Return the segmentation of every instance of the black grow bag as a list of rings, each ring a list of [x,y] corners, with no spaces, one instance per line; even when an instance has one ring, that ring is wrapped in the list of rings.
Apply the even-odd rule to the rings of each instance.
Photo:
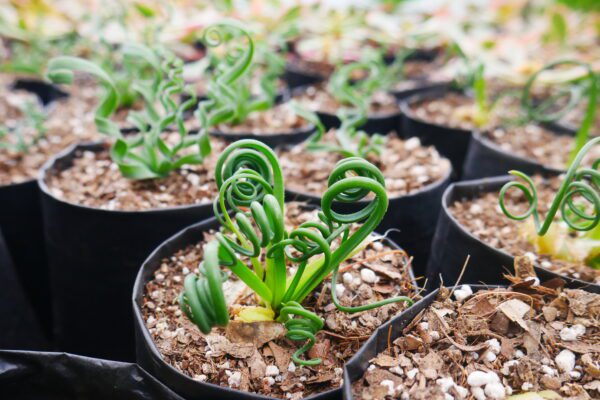
[[[16,274],[13,263],[4,240],[1,230],[0,231],[0,349],[21,349],[36,350],[48,348],[45,339],[33,310]]]
[[[440,289],[436,289],[403,312],[391,321],[381,326],[375,333],[361,348],[346,365],[344,369],[343,400],[353,400],[352,388],[352,384],[362,377],[367,370],[369,365],[369,361],[388,348],[389,343],[395,340],[402,335],[402,332],[417,315],[431,305],[436,299]],[[484,289],[489,289],[489,286],[471,285],[474,292]]]
[[[57,86],[41,80],[33,78],[19,78],[9,87],[13,90],[22,90],[30,92],[36,95],[45,107],[52,102],[70,96],[65,92],[63,91]]]
[[[412,85],[406,88],[400,89],[392,89],[388,91],[399,101],[406,99],[420,93],[435,90],[441,91],[446,90],[450,87],[450,82],[439,82],[424,80],[416,80],[408,82],[412,82]]]
[[[380,232],[385,232],[391,229],[388,236],[414,257],[413,266],[416,276],[424,275],[438,216],[440,212],[440,201],[445,190],[449,184],[452,173],[451,168],[443,178],[411,194],[398,197],[390,198],[387,212],[383,220],[376,229]],[[320,206],[321,198],[313,195],[286,189],[286,196],[289,201],[301,201]],[[356,212],[364,207],[368,201],[364,200],[357,203],[334,203],[335,210],[344,213]]]
[[[46,242],[54,304],[55,340],[60,350],[98,357],[121,360],[133,360],[134,354],[133,317],[128,305],[135,277],[141,263],[156,246],[173,233],[194,222],[207,218],[212,212],[212,204],[175,207],[135,212],[103,210],[69,203],[54,196],[46,185],[45,178],[49,171],[68,168],[76,154],[82,151],[100,151],[106,149],[106,145],[99,143],[72,146],[45,164],[38,181],[41,189]]]
[[[454,177],[459,180],[463,172],[463,166],[471,138],[471,131],[463,129],[445,126],[423,120],[414,115],[410,105],[430,99],[443,96],[448,90],[441,88],[437,89],[417,94],[406,99],[400,103],[401,115],[401,128],[400,133],[402,137],[407,138],[415,136],[420,138],[422,144],[435,147],[440,153],[451,161],[454,172]]]
[[[62,353],[27,352],[21,351],[0,351],[0,398],[19,400],[121,400],[184,400],[159,382],[137,365],[91,358]]]
[[[511,170],[517,170],[530,175],[538,173],[545,173],[550,170],[553,173],[560,173],[560,170],[548,168],[536,161],[505,150],[491,140],[487,138],[480,132],[474,132],[470,142],[463,169],[462,179],[469,180],[498,176],[506,174]]]
[[[427,276],[430,287],[438,287],[441,276],[445,284],[453,284],[457,280],[467,255],[471,256],[469,264],[461,280],[464,283],[507,284],[503,277],[504,273],[514,271],[513,266],[514,257],[503,250],[496,249],[480,240],[464,228],[449,211],[449,207],[456,201],[472,198],[487,192],[498,192],[503,185],[511,180],[510,176],[499,177],[455,183],[449,186],[444,193],[442,200],[442,206],[431,248],[431,255],[427,267]],[[600,286],[553,272],[549,270],[535,265],[537,277],[543,282],[556,278],[562,278],[570,288],[582,288],[595,293],[600,293]]]
[[[188,246],[198,243],[203,237],[203,232],[213,229],[217,229],[220,225],[217,219],[213,217],[184,229],[158,246],[144,262],[136,278],[133,293],[132,301],[135,323],[137,361],[139,365],[177,393],[189,400],[197,400],[212,399],[227,400],[272,399],[274,398],[252,393],[245,392],[204,382],[197,381],[182,373],[164,361],[156,347],[143,319],[141,308],[146,284],[153,278],[153,274],[161,265],[162,258],[169,257]],[[312,400],[331,400],[341,398],[341,389],[334,389],[306,398]],[[395,248],[400,248],[389,239],[386,243]],[[416,286],[411,270],[410,277]]]
[[[211,131],[210,135],[224,140],[228,142],[233,142],[245,139],[252,139],[257,140],[273,148],[279,146],[291,144],[297,144],[302,142],[309,138],[313,134],[315,133],[315,126],[311,124],[304,128],[295,130],[289,133],[258,134],[247,132],[249,133],[231,133],[219,131]]]
[[[398,132],[400,128],[401,118],[401,112],[399,108],[398,110],[392,113],[372,113],[368,114],[366,122],[359,129],[369,134],[380,134],[384,135],[393,132]],[[335,129],[340,128],[341,122],[337,115],[322,111],[317,110],[316,113],[326,130]],[[304,92],[309,87],[307,86],[296,88],[292,93],[292,98]]]
[[[43,222],[39,190],[36,180],[29,180],[24,182],[0,186],[0,203],[2,207],[0,213],[0,227],[2,231],[16,270],[18,278],[37,317],[42,325],[46,336],[50,337],[52,324],[51,297],[44,241]]]
[[[289,88],[293,89],[304,86],[317,84],[325,80],[327,78],[325,76],[315,73],[308,72],[301,68],[292,60],[291,60],[286,63],[284,71],[283,78]]]

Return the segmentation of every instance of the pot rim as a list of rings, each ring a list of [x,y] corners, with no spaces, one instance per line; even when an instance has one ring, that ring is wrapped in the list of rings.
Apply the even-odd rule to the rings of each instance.
[[[37,180],[38,186],[42,194],[63,205],[90,212],[96,212],[114,215],[168,214],[182,210],[192,209],[197,208],[212,207],[212,202],[204,204],[182,205],[163,208],[152,208],[141,210],[109,210],[71,202],[54,195],[46,183],[46,179],[50,172],[56,169],[57,162],[65,162],[73,158],[77,150],[97,152],[107,150],[108,142],[104,141],[88,141],[74,144],[64,149],[46,161],[40,169],[38,175]]]
[[[531,160],[526,157],[519,154],[509,152],[503,149],[495,142],[486,137],[485,136],[486,131],[478,130],[473,130],[473,138],[477,143],[499,156],[506,158],[510,161],[521,162],[525,162],[529,163],[533,166],[539,167],[542,174],[546,173],[553,174],[565,173],[566,169],[559,169],[545,165],[536,160]],[[569,132],[560,132],[554,129],[547,127],[554,135],[569,135]]]
[[[411,108],[412,105],[420,101],[429,100],[437,96],[446,94],[447,92],[460,94],[468,98],[469,96],[458,90],[448,87],[432,87],[401,100],[400,103],[400,110],[403,117],[428,125],[444,129],[449,129],[464,134],[471,134],[475,129],[465,129],[458,127],[453,127],[425,120],[415,115]]]

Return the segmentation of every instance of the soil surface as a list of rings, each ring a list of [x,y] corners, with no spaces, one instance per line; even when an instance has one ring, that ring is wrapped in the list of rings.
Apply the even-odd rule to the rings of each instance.
[[[328,282],[321,286],[305,300],[303,305],[319,314],[325,320],[325,327],[317,335],[316,345],[308,352],[308,357],[322,357],[323,363],[314,367],[302,367],[291,362],[291,356],[302,344],[284,338],[285,329],[281,324],[270,322],[248,324],[232,321],[226,329],[216,328],[208,335],[204,335],[180,311],[178,299],[186,275],[196,270],[202,258],[202,246],[214,235],[207,232],[203,241],[179,251],[169,258],[164,259],[160,268],[155,271],[153,278],[146,286],[142,309],[144,319],[158,349],[165,361],[180,371],[196,380],[279,398],[300,399],[315,393],[337,388],[342,384],[342,367],[374,330],[406,307],[404,303],[391,304],[374,310],[353,314],[342,313],[333,306]],[[403,252],[394,250],[379,242],[375,242],[341,265],[338,292],[342,304],[355,306],[398,295],[416,296],[408,276],[408,260]],[[242,305],[256,305],[256,299],[250,290],[233,275],[224,287],[232,315]],[[287,203],[286,224],[291,228],[309,220],[317,220],[316,211],[305,207],[298,203]],[[242,335],[251,326],[254,333],[251,337]]]
[[[11,91],[5,96],[0,97],[0,124],[10,129],[19,129],[28,142],[38,135],[38,131],[31,126],[23,125],[24,115],[21,109],[35,107],[41,113],[46,115],[43,125],[46,131],[42,138],[33,145],[25,152],[12,149],[0,149],[0,184],[18,183],[37,178],[40,167],[50,158],[72,144],[84,141],[97,140],[100,136],[96,131],[93,121],[93,114],[78,102],[71,99],[66,99],[51,104],[44,109],[36,96],[28,92],[20,91]],[[9,133],[8,141],[12,143],[16,142],[16,135]]]
[[[248,115],[246,120],[237,125],[223,124],[217,126],[219,131],[225,133],[250,133],[259,136],[263,135],[284,134],[292,134],[308,128],[309,123],[292,111],[289,104],[281,104],[263,112],[254,112]]]
[[[443,287],[436,300],[407,325],[401,337],[392,342],[390,347],[372,359],[364,376],[353,384],[354,398],[362,400],[403,399],[503,399],[521,393],[554,392],[554,397],[547,398],[582,399],[600,398],[600,370],[598,365],[600,325],[600,295],[584,291],[532,285],[535,281],[514,278],[515,285],[507,289],[482,290],[471,295],[472,289],[465,284],[452,293]]]
[[[46,184],[53,195],[68,202],[100,209],[131,211],[140,211],[180,206],[212,203],[216,195],[216,185],[214,179],[214,167],[219,154],[225,146],[221,141],[212,140],[213,151],[202,165],[187,165],[179,170],[174,171],[167,177],[158,179],[135,181],[123,177],[116,164],[112,162],[108,150],[98,152],[86,151],[78,151],[71,167],[61,171],[49,171],[46,177]]]
[[[498,204],[498,192],[489,192],[472,199],[466,199],[453,203],[449,209],[451,213],[469,232],[494,248],[501,249],[514,255],[530,252],[532,257],[538,260],[539,265],[555,272],[586,281],[600,284],[600,270],[596,270],[587,266],[582,262],[570,262],[558,259],[547,254],[537,254],[536,246],[526,239],[532,230],[531,221],[515,221],[508,218],[503,214]],[[553,200],[561,183],[559,178],[546,179],[536,176],[534,180],[538,191],[540,217],[544,218],[549,206]],[[528,204],[518,191],[519,190],[509,191],[505,203],[508,209],[514,213],[524,212]],[[560,212],[556,218],[560,220]]]
[[[403,79],[396,83],[392,89],[394,91],[403,91],[415,88],[434,82],[442,82],[450,80],[442,74],[439,73],[440,64],[430,61],[409,60],[404,63],[404,79]]]
[[[450,169],[450,165],[447,159],[441,157],[434,147],[426,147],[421,145],[419,138],[414,137],[407,140],[402,140],[393,135],[386,135],[386,142],[381,157],[370,157],[370,161],[380,168],[386,180],[386,188],[390,198],[397,197],[415,192],[445,177]],[[338,161],[344,158],[338,153],[306,150],[306,144],[300,144],[289,149],[278,149],[278,155],[282,166],[287,187],[292,190],[317,196],[321,196],[328,187],[327,182],[330,173]],[[323,142],[335,143],[334,131],[332,130],[324,136]]]
[[[473,120],[474,100],[464,95],[454,92],[448,92],[436,98],[427,98],[420,101],[412,102],[410,108],[413,114],[413,117],[433,124],[455,128],[471,131],[477,127]]]
[[[338,110],[345,106],[338,102],[332,94],[321,85],[308,87],[303,93],[298,94],[295,98],[299,103],[311,110],[335,115]],[[394,96],[384,91],[380,91],[375,93],[372,97],[369,106],[369,116],[381,116],[395,114],[399,112],[399,107]]]

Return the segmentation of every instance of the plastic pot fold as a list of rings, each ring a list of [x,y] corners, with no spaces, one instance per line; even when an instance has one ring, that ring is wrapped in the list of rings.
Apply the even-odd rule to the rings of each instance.
[[[91,358],[62,353],[29,352],[19,351],[0,351],[0,399],[37,400],[107,400],[185,400],[166,387],[138,366],[133,364]]]

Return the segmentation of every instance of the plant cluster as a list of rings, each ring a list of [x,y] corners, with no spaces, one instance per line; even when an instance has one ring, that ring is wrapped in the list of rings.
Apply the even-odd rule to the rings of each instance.
[[[510,171],[510,174],[522,179],[525,183],[517,180],[505,184],[502,188],[499,195],[499,204],[502,211],[508,218],[519,221],[526,220],[532,218],[535,233],[529,238],[541,253],[549,253],[559,259],[584,262],[593,268],[600,269],[600,175],[598,171],[600,159],[595,160],[590,168],[580,168],[582,161],[591,148],[600,143],[600,138],[595,138],[588,142],[578,153],[568,169],[543,221],[538,210],[538,193],[532,178],[520,171]],[[525,212],[518,214],[512,213],[505,204],[508,191],[514,188],[522,192],[529,205]],[[557,224],[557,215],[560,210],[562,224]]]
[[[314,313],[300,304],[332,273],[331,291],[333,302],[338,309],[351,313],[363,311],[395,302],[403,301],[412,304],[408,297],[397,297],[358,307],[346,307],[339,304],[335,292],[338,270],[341,263],[365,247],[374,237],[370,235],[384,217],[388,203],[383,176],[377,168],[363,159],[352,157],[341,160],[330,174],[328,190],[323,195],[318,221],[307,222],[288,232],[285,227],[284,178],[277,159],[271,148],[255,140],[241,140],[229,146],[219,157],[215,173],[219,194],[214,203],[215,215],[221,223],[221,229],[204,248],[204,257],[197,273],[186,276],[180,302],[183,312],[206,334],[215,326],[226,326],[229,321],[229,313],[221,285],[227,278],[223,272],[228,270],[246,284],[260,298],[260,306],[243,308],[237,316],[244,321],[276,320],[286,325],[288,339],[306,342],[293,356],[294,362],[303,365],[320,364],[320,359],[305,360],[299,357],[315,343],[315,334],[323,327],[323,321]],[[372,192],[375,197],[359,211],[343,215],[332,209],[334,201],[352,203],[360,200]]]
[[[245,27],[235,21],[230,20],[208,28],[204,31],[202,41],[209,50],[211,75],[206,96],[210,102],[220,108],[229,110],[221,122],[227,122],[233,125],[237,125],[245,121],[251,113],[269,110],[274,106],[277,93],[277,86],[278,78],[282,75],[285,64],[283,57],[275,52],[264,42],[256,43]],[[253,86],[256,76],[259,80],[259,94],[255,93]],[[216,48],[221,46],[225,48],[222,53],[212,52],[210,48]]]

